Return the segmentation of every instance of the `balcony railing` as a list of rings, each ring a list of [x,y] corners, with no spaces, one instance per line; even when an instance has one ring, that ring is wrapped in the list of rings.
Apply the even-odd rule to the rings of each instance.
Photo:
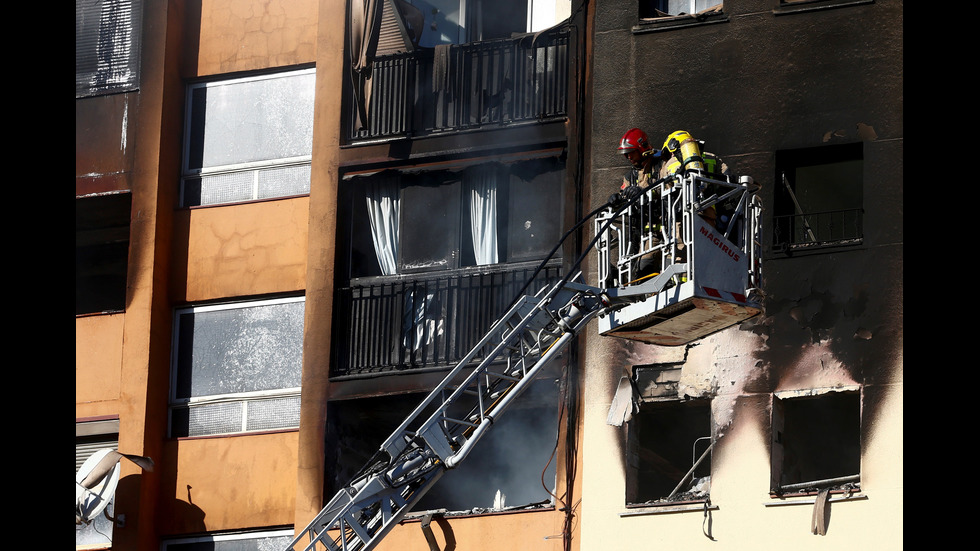
[[[857,208],[793,215],[773,216],[773,249],[778,252],[820,247],[857,244],[862,241],[863,209]]]
[[[334,358],[331,376],[363,375],[414,369],[448,367],[454,365],[469,352],[505,311],[533,273],[536,266],[515,268],[502,267],[492,272],[461,271],[450,273],[372,278],[371,282],[338,288],[335,302],[334,335]],[[560,279],[560,267],[551,265],[539,273],[524,294],[533,294],[544,286]]]
[[[570,31],[566,28],[533,39],[534,35],[419,50],[412,53],[379,56],[373,62],[371,90],[366,128],[355,129],[352,109],[350,138],[356,140],[403,136],[418,136],[463,129],[564,117],[567,112],[567,99]]]

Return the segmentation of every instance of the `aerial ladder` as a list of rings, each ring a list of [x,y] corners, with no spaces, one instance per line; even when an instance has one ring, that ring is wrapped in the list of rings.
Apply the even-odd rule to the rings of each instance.
[[[758,220],[761,209],[752,180],[691,171],[662,179],[631,200],[613,200],[586,216],[579,225],[594,217],[594,238],[585,251],[596,247],[600,287],[585,285],[577,271],[531,296],[521,292],[506,312],[385,441],[364,468],[342,488],[303,530],[297,533],[286,551],[368,551],[375,547],[446,472],[463,462],[477,443],[546,366],[557,357],[592,320],[599,317],[599,334],[667,345],[682,345],[750,318],[761,310],[758,286],[760,277]],[[652,259],[660,262],[657,272],[643,275],[637,266]],[[710,211],[723,217],[723,223],[709,224],[704,215]],[[572,265],[575,270],[585,253]]]

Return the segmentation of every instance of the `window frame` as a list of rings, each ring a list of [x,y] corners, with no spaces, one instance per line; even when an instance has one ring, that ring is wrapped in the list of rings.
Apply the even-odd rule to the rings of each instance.
[[[784,402],[799,403],[806,401],[814,402],[823,399],[828,401],[850,399],[856,400],[857,412],[856,427],[849,427],[847,431],[853,431],[857,441],[847,444],[856,444],[857,478],[855,490],[860,491],[863,443],[862,439],[863,419],[863,388],[859,386],[847,386],[828,389],[811,389],[803,391],[785,391],[772,394],[770,412],[770,496],[776,498],[791,495],[814,495],[816,491],[800,489],[800,486],[816,487],[816,483],[828,479],[820,477],[816,479],[783,483],[783,474],[785,470],[786,450],[784,434],[787,432],[785,407]],[[843,482],[830,487],[833,492],[855,491],[835,488],[846,487],[848,483]],[[834,475],[831,479],[852,477],[854,473]],[[811,435],[811,439],[821,438],[828,439],[827,433],[816,436]],[[833,440],[840,441],[840,435]]]
[[[119,429],[119,417],[76,420],[76,475],[86,459],[100,449],[111,448],[118,451]],[[97,517],[89,524],[76,525],[76,546],[111,545],[113,529],[115,524],[111,519],[114,514],[115,494],[109,500],[104,512]],[[77,542],[80,535],[86,540],[81,543]]]
[[[651,16],[648,12],[664,13],[646,4],[658,4],[657,0],[641,0],[638,6],[637,19],[638,23],[632,28],[632,34],[640,34],[650,32],[658,32],[711,24],[728,22],[729,18],[724,9],[724,1],[720,1],[716,4],[695,13],[687,13],[656,15]],[[692,5],[696,0],[690,0]]]
[[[643,400],[638,412],[634,413],[627,425],[627,468],[625,506],[629,510],[669,511],[684,510],[703,510],[705,505],[710,503],[710,493],[712,466],[712,453],[708,450],[715,442],[715,431],[711,399],[699,398],[683,400],[676,397]],[[703,414],[707,423],[708,436],[696,437],[692,443],[694,456],[690,468],[694,468],[700,456],[706,454],[696,468],[707,470],[707,489],[703,496],[695,499],[668,499],[670,494],[654,496],[640,496],[639,492],[643,477],[640,473],[640,449],[648,449],[640,441],[643,420],[648,420],[655,416],[657,410],[673,410],[669,414],[683,417]],[[696,476],[693,474],[684,481],[684,487],[690,487]],[[699,448],[699,442],[705,438],[709,439],[709,443],[703,448]],[[681,495],[692,492],[688,491],[677,493]],[[672,383],[662,383],[670,388]]]
[[[182,545],[198,543],[214,543],[247,540],[262,540],[276,538],[282,538],[287,544],[292,541],[294,534],[292,529],[279,529],[277,530],[265,530],[250,532],[244,532],[213,534],[190,537],[178,538],[165,540],[161,544],[161,551],[171,551],[177,549]],[[213,546],[208,549],[215,549],[215,546]]]
[[[822,252],[843,247],[851,248],[863,245],[865,202],[864,196],[865,168],[863,142],[845,143],[776,151],[772,214],[771,253],[787,255],[809,252]],[[822,193],[809,179],[807,187],[803,187],[799,177],[800,170],[812,173],[819,170],[840,170],[840,175]],[[803,191],[811,192],[817,201],[824,204],[833,204],[836,208],[814,206],[812,200],[802,204],[800,197]],[[840,186],[842,182],[851,184],[848,194],[834,193],[831,185]],[[804,217],[800,238],[795,238],[796,217]],[[819,240],[810,225],[816,226],[822,221]],[[832,221],[835,215],[840,217],[839,227]],[[835,238],[829,234],[836,230],[840,232],[840,236]],[[850,170],[845,165],[856,162]],[[812,240],[804,240],[805,235],[811,235]],[[787,237],[779,237],[782,232],[786,233]],[[857,204],[848,204],[849,199]]]
[[[309,172],[312,161],[312,143],[315,85],[316,72],[314,67],[305,66],[271,72],[226,78],[210,79],[188,83],[185,92],[184,130],[182,138],[182,150],[179,204],[183,207],[214,206],[308,195],[310,187],[309,175],[306,180],[305,187],[294,193],[262,195],[257,178],[264,172],[279,169],[299,169]],[[308,128],[302,129],[310,133],[302,138],[309,142],[309,152],[257,160],[240,160],[208,166],[202,155],[192,152],[192,146],[201,140],[197,133],[199,128],[204,130],[210,121],[207,117],[198,123],[195,118],[195,94],[202,89],[207,89],[245,85],[290,78],[310,78],[308,100],[309,118]],[[188,190],[189,181],[200,180],[202,190],[204,178],[247,176],[252,177],[252,186],[249,197],[203,202],[200,197],[204,191],[198,191],[196,201]],[[191,166],[191,160],[202,156],[200,167]]]
[[[298,410],[301,385],[293,387],[200,395],[178,396],[180,373],[181,320],[183,315],[280,305],[284,304],[303,303],[304,319],[305,323],[305,296],[294,296],[245,301],[230,302],[179,307],[174,310],[173,330],[171,350],[170,387],[168,395],[168,434],[173,438],[208,436],[214,436],[297,429],[299,425]],[[193,433],[189,417],[187,433],[175,434],[175,415],[181,415],[184,410],[190,417],[191,410],[211,406],[219,407],[239,405],[241,409],[241,424],[239,430]],[[267,403],[275,400],[296,400],[295,422],[269,428],[248,429],[248,409],[251,404],[263,402]],[[298,377],[302,378],[302,346],[299,353]],[[302,333],[299,338],[302,343]]]
[[[355,271],[355,256],[374,252],[356,250],[356,244],[364,245],[364,235],[370,235],[370,231],[357,227],[357,217],[354,213],[361,212],[361,207],[353,202],[363,200],[357,182],[344,178],[339,196],[346,215],[338,218],[338,223],[343,226],[337,236],[342,279],[350,283],[425,277],[438,274],[461,274],[469,271],[506,270],[508,266],[518,266],[529,263],[538,263],[545,259],[549,249],[561,238],[565,203],[563,184],[567,168],[564,160],[546,157],[523,159],[507,163],[491,161],[480,162],[437,170],[400,171],[398,186],[398,253],[395,259],[396,273],[384,275],[371,270]],[[449,217],[456,223],[448,234],[449,259],[443,267],[435,268],[407,266],[401,243],[406,236],[405,228],[420,222],[406,217],[405,189],[430,186],[434,187],[453,186],[458,189],[451,192],[456,212]],[[467,199],[467,181],[465,173],[479,167],[495,171],[500,182],[496,223],[498,248],[498,261],[490,264],[480,264],[475,261],[469,224],[470,216]],[[544,231],[555,239],[544,243],[535,253],[535,246],[520,247],[526,240],[514,238],[515,220],[511,218],[512,210],[516,211],[527,185],[536,189],[525,191],[527,195],[554,193],[558,206],[548,210],[554,217],[538,224],[547,224]],[[543,163],[538,169],[525,172],[519,164]],[[378,176],[374,173],[365,175],[351,175],[351,178]],[[553,258],[561,258],[563,252],[559,249]]]

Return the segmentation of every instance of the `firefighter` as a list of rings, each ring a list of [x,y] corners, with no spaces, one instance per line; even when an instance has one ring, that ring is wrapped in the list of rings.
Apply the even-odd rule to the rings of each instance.
[[[657,182],[661,163],[661,151],[653,148],[646,133],[638,128],[632,128],[625,133],[621,139],[617,151],[623,155],[631,165],[631,169],[624,176],[620,193],[613,195],[610,199],[610,204],[617,204],[623,201],[634,201],[645,189]],[[642,208],[635,210],[635,214],[629,217],[629,228],[628,233],[634,251],[639,246],[641,232],[649,237],[654,247],[661,243],[661,219],[659,195],[654,194]],[[643,279],[660,271],[660,252],[653,251],[642,255],[633,267],[634,275],[637,279]]]
[[[624,133],[617,151],[623,155],[633,168],[624,177],[621,189],[624,198],[630,199],[653,183],[659,176],[661,161],[661,151],[653,149],[646,133],[638,128],[633,128]]]

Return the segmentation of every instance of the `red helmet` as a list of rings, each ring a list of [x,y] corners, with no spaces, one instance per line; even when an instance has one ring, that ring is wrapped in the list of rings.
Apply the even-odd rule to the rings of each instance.
[[[624,154],[634,150],[638,150],[642,153],[653,149],[650,145],[649,140],[645,132],[637,128],[632,128],[625,133],[622,138],[618,150],[619,153]]]

